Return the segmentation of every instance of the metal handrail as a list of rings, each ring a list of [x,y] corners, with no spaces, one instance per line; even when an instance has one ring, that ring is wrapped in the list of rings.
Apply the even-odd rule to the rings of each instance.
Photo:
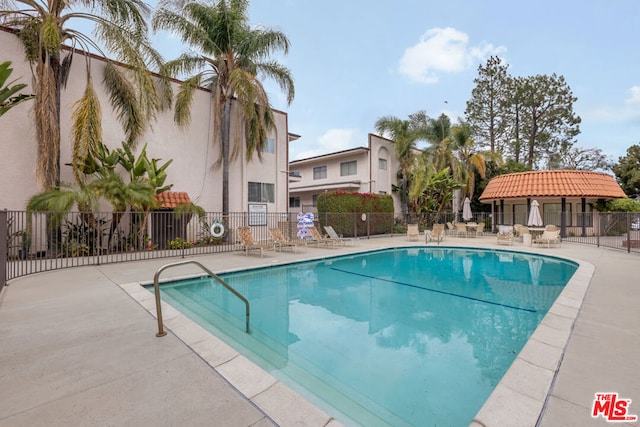
[[[249,323],[250,325],[250,308],[248,300],[222,279],[199,262],[191,260],[182,261],[165,265],[157,270],[154,276],[154,287],[158,326],[158,332],[155,336],[160,337],[164,336],[168,333],[163,328],[160,293],[158,280],[161,273],[168,268],[190,264],[194,264],[198,266],[214,279],[240,299],[245,305],[245,310],[246,324],[245,329],[246,333],[250,332]]]

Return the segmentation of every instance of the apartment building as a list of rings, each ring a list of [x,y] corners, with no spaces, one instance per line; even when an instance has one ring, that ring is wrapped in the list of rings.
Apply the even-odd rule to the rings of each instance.
[[[212,143],[214,132],[211,110],[211,93],[204,89],[196,91],[192,106],[191,124],[185,129],[178,128],[173,119],[173,108],[160,112],[137,144],[136,155],[145,144],[149,158],[159,159],[160,164],[172,159],[172,163],[167,170],[168,175],[167,184],[174,184],[172,191],[187,193],[191,200],[210,212],[220,212],[222,208],[222,169],[216,165],[220,155],[219,147]],[[274,111],[275,127],[270,133],[260,161],[257,157],[246,163],[244,143],[229,169],[229,212],[245,212],[258,204],[268,212],[286,212],[288,176],[281,172],[287,169],[289,140],[298,137],[288,132],[288,116],[284,112]],[[33,102],[25,102],[14,108],[0,118],[2,149],[0,160],[0,181],[6,184],[2,193],[2,209],[22,210],[31,196],[42,191],[35,178],[37,140],[32,114]],[[74,178],[69,164],[72,158],[71,129],[74,103],[82,96],[87,80],[86,63],[76,50],[70,77],[61,99],[61,181],[72,183]],[[95,88],[102,103],[103,143],[111,149],[119,147],[124,139],[124,133],[115,112],[111,110],[108,95],[101,84],[105,64],[104,59],[95,55],[88,55]],[[11,61],[13,70],[10,80],[30,85],[22,91],[28,94],[31,90],[31,72],[29,64],[25,59],[23,47],[15,34],[0,28],[1,61]],[[178,83],[173,82],[173,89],[176,94]]]
[[[289,162],[289,212],[316,212],[317,198],[322,193],[337,190],[341,190],[364,193],[387,194],[393,194],[395,213],[401,213],[400,197],[392,192],[392,185],[397,185],[397,172],[400,166],[395,154],[394,142],[374,134],[368,134],[368,146],[356,148]]]

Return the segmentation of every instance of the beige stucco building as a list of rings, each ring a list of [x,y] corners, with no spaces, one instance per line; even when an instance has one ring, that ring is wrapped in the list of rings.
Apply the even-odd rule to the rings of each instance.
[[[392,194],[396,213],[401,213],[400,199],[397,194],[392,193],[392,184],[398,184],[396,175],[400,166],[395,154],[394,142],[376,135],[368,134],[368,145],[332,153],[289,162],[289,211],[294,212],[316,212],[316,202],[318,195],[330,191],[341,190],[364,193],[387,194]]]
[[[220,153],[211,141],[213,135],[210,92],[200,89],[195,96],[192,108],[191,126],[183,130],[176,126],[173,119],[173,110],[162,111],[138,142],[137,152],[146,144],[149,158],[161,159],[161,163],[173,158],[173,163],[169,166],[167,184],[174,184],[172,191],[187,192],[191,200],[211,212],[219,212],[222,208],[222,170],[213,166]],[[288,161],[288,145],[289,137],[287,113],[275,111],[275,129],[271,131],[261,162],[257,158],[246,164],[244,148],[230,166],[230,185],[229,212],[247,212],[249,203],[266,203],[268,212],[286,212],[288,207],[287,190],[288,182],[286,172]],[[15,107],[0,118],[0,130],[2,149],[0,160],[0,179],[3,184],[1,208],[12,210],[23,210],[28,199],[41,190],[35,178],[36,152],[36,137],[32,114],[33,102],[25,102]],[[62,91],[61,110],[61,181],[70,183],[74,181],[71,168],[64,165],[71,162],[71,119],[74,102],[80,98],[86,86],[86,60],[76,51],[67,87]],[[109,104],[107,95],[101,84],[105,62],[100,57],[90,56],[90,65],[95,88],[102,102],[103,126],[103,142],[110,148],[120,147],[124,137],[124,132]],[[11,61],[13,70],[10,80],[30,84],[31,72],[20,42],[14,34],[0,29],[1,61]],[[173,87],[176,94],[177,83],[173,82]],[[22,91],[29,93],[30,86]]]

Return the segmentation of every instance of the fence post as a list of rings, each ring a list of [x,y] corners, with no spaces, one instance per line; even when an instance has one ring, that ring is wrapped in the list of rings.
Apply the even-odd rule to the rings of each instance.
[[[0,294],[7,283],[7,263],[9,256],[9,243],[8,239],[9,233],[7,221],[9,217],[5,208],[4,210],[0,211],[0,280],[2,280],[2,283],[0,283]]]
[[[353,224],[354,234],[354,238],[356,238],[358,237],[357,232],[358,225],[357,220],[357,212],[353,212],[352,216],[353,216],[352,220]]]
[[[598,230],[596,232],[596,247],[600,247],[600,237],[602,230],[603,216],[601,212],[597,212],[596,214],[597,222],[597,229],[594,225],[594,230]]]
[[[627,235],[627,252],[630,253],[631,251],[631,214],[627,212],[626,215]]]
[[[8,251],[8,214],[6,209],[0,211],[0,281],[1,279],[0,288],[0,294],[7,282],[7,273]]]

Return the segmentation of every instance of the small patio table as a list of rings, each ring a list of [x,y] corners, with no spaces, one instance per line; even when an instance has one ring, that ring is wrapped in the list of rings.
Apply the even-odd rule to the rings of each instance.
[[[476,237],[476,233],[478,225],[477,223],[467,223],[466,225],[467,237],[472,236],[472,237]]]
[[[541,236],[545,230],[545,228],[543,227],[529,227],[528,229],[531,235],[533,240],[536,238]]]

